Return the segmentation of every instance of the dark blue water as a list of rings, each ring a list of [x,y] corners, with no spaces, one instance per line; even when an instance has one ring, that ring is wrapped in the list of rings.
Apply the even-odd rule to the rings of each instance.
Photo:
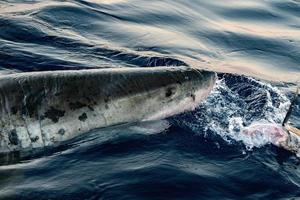
[[[262,138],[252,141],[237,133],[237,129],[247,126],[254,122],[281,123],[288,109],[296,83],[300,78],[300,2],[296,0],[258,0],[229,1],[187,0],[144,1],[138,0],[72,0],[66,1],[0,0],[0,74],[48,70],[125,67],[174,66],[185,65],[219,72],[219,80],[211,95],[194,111],[159,121],[133,124],[96,130],[56,148],[49,148],[42,152],[9,154],[0,158],[0,199],[181,199],[300,199],[300,159],[294,154],[274,146]],[[300,105],[299,97],[289,122],[300,128]]]

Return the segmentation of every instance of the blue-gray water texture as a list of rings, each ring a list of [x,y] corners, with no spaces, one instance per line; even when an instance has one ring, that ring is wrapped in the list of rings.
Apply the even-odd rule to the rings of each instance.
[[[198,0],[78,0],[0,0],[0,74],[49,70],[126,67],[173,66],[184,65],[217,71],[219,79],[211,95],[196,110],[163,120],[152,122],[132,124],[95,130],[58,147],[46,149],[42,152],[27,154],[14,153],[0,157],[0,199],[139,199],[300,199],[300,159],[293,154],[266,142],[246,142],[242,136],[235,136],[234,130],[239,127],[249,125],[254,122],[281,123],[286,113],[297,82],[300,78],[300,2],[296,0],[236,0],[220,1]],[[299,97],[289,122],[300,128]]]

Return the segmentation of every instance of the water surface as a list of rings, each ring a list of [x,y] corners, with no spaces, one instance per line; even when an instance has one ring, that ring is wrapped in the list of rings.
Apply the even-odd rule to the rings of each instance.
[[[0,5],[0,69],[1,74],[47,70],[126,67],[175,66],[185,65],[219,72],[219,80],[210,97],[194,111],[186,113],[161,121],[133,124],[96,130],[59,147],[31,154],[11,154],[1,157],[0,176],[0,199],[213,199],[286,199],[300,197],[300,161],[295,155],[270,144],[263,137],[251,142],[237,133],[239,129],[254,122],[261,122],[281,123],[288,109],[296,83],[300,78],[300,2],[296,0],[245,0],[241,1],[175,0],[71,0],[67,1],[35,0],[1,0]],[[290,121],[299,128],[300,110],[298,101]]]

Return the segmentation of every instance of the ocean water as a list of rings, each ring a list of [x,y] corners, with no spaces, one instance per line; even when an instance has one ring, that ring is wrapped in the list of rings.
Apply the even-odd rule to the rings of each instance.
[[[198,0],[70,0],[66,1],[52,0],[0,0],[0,70],[2,74],[34,71],[124,67],[177,66],[185,65],[218,72],[218,80],[210,96],[195,110],[158,121],[122,125],[93,131],[60,146],[32,154],[16,153],[0,156],[0,199],[194,199],[300,199],[300,158],[294,154],[273,145],[262,136],[252,140],[239,133],[239,130],[256,122],[281,123],[288,109],[296,87],[300,79],[300,2],[296,0],[236,0],[220,1]],[[299,97],[289,122],[300,129],[300,104]]]

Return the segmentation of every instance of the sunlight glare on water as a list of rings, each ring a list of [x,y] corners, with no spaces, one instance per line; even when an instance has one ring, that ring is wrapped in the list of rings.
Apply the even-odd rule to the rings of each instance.
[[[144,62],[128,63],[131,57],[145,57],[149,59],[156,57],[166,57],[180,60],[192,66],[223,72],[228,72],[255,76],[263,79],[290,82],[299,81],[299,61],[300,57],[299,48],[300,39],[299,22],[299,3],[295,1],[288,1],[284,3],[280,1],[228,1],[224,2],[204,1],[138,1],[134,0],[122,1],[103,1],[71,1],[67,2],[47,1],[32,1],[28,2],[10,1],[1,3],[2,22],[13,24],[19,24],[14,31],[7,27],[2,32],[7,34],[3,38],[19,43],[24,49],[25,55],[30,54],[41,45],[55,48],[51,51],[65,51],[61,56],[46,51],[44,57],[48,54],[58,62],[62,59],[78,66],[83,62],[81,57],[87,54],[94,57],[93,67],[102,67],[101,57],[107,59],[108,64],[119,62],[142,66],[149,64]],[[78,43],[77,47],[57,46],[66,40],[73,43]],[[37,41],[28,41],[32,45],[24,44],[25,37],[32,35]],[[3,67],[13,68],[17,61],[7,61]],[[63,33],[71,33],[78,34],[77,38],[68,38]],[[40,33],[36,33],[26,27],[27,25],[37,27]],[[49,34],[57,44],[51,44],[51,40],[42,41]],[[107,52],[98,52],[98,48],[104,48]],[[23,31],[23,35],[16,35],[19,29]],[[89,46],[88,51],[82,49],[82,46]],[[69,54],[67,58],[59,58],[65,54]],[[11,44],[10,49],[16,48],[15,44]],[[79,38],[85,38],[84,44]],[[42,59],[37,64],[44,63]],[[162,61],[156,64],[166,64]],[[21,24],[24,19],[26,24]],[[92,64],[88,62],[87,67]]]

